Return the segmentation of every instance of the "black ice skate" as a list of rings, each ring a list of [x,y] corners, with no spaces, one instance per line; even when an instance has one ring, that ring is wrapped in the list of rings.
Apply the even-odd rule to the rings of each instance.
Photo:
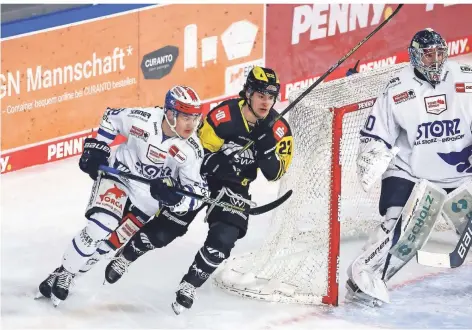
[[[105,270],[105,278],[108,283],[113,284],[117,282],[124,274],[127,271],[128,267],[132,262],[127,260],[122,254],[123,253],[120,253],[114,257],[112,261],[108,264]]]
[[[60,267],[58,267],[43,281],[41,282],[39,286],[39,290],[34,299],[38,299],[43,297],[47,298],[51,298],[51,292],[53,283],[56,277],[60,270]]]
[[[371,307],[378,307],[382,306],[383,302],[382,301],[367,294],[360,290],[358,286],[350,279],[349,278],[346,284],[347,291],[346,296],[346,300],[350,301],[354,303],[360,304]]]
[[[172,308],[174,312],[178,315],[185,309],[190,309],[192,306],[195,298],[196,288],[191,284],[183,280],[179,285],[178,289],[176,293],[176,301],[172,304]]]
[[[66,299],[69,293],[69,289],[75,276],[75,275],[66,270],[61,266],[55,279],[52,286],[51,295],[51,300],[56,308],[60,303]]]

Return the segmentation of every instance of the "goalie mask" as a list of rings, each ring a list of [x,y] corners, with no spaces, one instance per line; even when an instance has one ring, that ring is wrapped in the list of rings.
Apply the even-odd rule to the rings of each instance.
[[[413,38],[408,49],[410,61],[413,67],[417,70],[434,86],[440,83],[441,75],[444,64],[448,57],[448,47],[445,41],[441,36],[431,28],[427,28],[416,33]]]
[[[164,105],[164,109],[166,113],[165,118],[171,129],[178,136],[183,139],[186,139],[195,132],[199,125],[202,117],[202,112],[201,101],[195,90],[186,86],[179,85],[172,88],[166,93]],[[179,133],[177,127],[178,123],[177,123],[179,116],[186,128],[191,127],[192,131],[186,133],[184,137],[182,132]],[[173,113],[173,123],[171,123],[167,115],[168,110]]]
[[[279,79],[277,75],[274,70],[257,66],[255,66],[248,74],[246,82],[242,91],[240,92],[240,96],[245,99],[251,112],[257,117],[255,118],[263,119],[258,116],[254,111],[252,107],[252,103],[251,99],[255,92],[258,92],[262,94],[270,95],[274,97],[273,107],[279,94],[280,88],[280,84]]]

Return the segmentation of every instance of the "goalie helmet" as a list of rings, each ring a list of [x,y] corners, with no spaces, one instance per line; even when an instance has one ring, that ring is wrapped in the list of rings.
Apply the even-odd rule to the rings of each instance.
[[[416,33],[413,38],[408,49],[410,61],[413,67],[417,69],[433,86],[439,84],[443,67],[448,57],[448,47],[445,40],[441,36],[441,35],[430,28],[427,28]]]
[[[168,117],[166,114],[165,118],[171,129],[175,133],[181,138],[180,134],[177,133],[176,129],[177,121],[177,117],[181,114],[193,117],[193,121],[195,122],[195,130],[197,129],[201,119],[202,115],[202,110],[201,101],[198,95],[195,90],[187,86],[177,85],[172,88],[167,92],[165,97],[164,108],[165,112],[172,111],[174,115],[174,123],[170,122]]]

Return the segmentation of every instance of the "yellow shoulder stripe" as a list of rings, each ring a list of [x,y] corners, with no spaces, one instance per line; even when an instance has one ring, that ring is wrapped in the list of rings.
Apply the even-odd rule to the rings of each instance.
[[[224,140],[219,137],[216,133],[212,126],[208,123],[207,119],[205,118],[202,126],[198,131],[198,136],[201,141],[203,148],[204,148],[212,152],[215,152],[219,150],[224,143]]]

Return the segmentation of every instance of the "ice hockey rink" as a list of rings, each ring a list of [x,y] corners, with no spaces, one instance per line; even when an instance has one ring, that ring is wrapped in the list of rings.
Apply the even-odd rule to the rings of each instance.
[[[83,215],[93,183],[77,166],[78,156],[62,161],[26,169],[1,176],[1,327],[10,329],[41,328],[52,329],[75,328],[143,328],[168,329],[305,329],[347,328],[351,329],[416,328],[472,328],[472,259],[470,255],[461,267],[453,270],[418,266],[414,260],[398,273],[389,284],[391,291],[391,303],[380,308],[362,307],[344,302],[346,268],[362,246],[358,241],[343,243],[341,249],[340,279],[341,303],[339,307],[279,304],[247,299],[229,294],[214,286],[211,279],[197,292],[197,298],[192,309],[177,317],[169,306],[175,297],[175,289],[206,237],[207,226],[203,221],[202,213],[192,224],[186,236],[178,239],[165,248],[148,253],[131,266],[128,273],[116,285],[103,285],[106,261],[99,264],[83,277],[78,277],[69,299],[55,309],[49,300],[33,300],[38,285],[61,261],[63,251],[72,238],[87,222]],[[247,236],[237,243],[232,255],[256,250],[267,234],[271,213],[251,218]],[[277,198],[278,185],[259,178],[252,185],[251,194],[259,206]],[[445,242],[436,244],[433,248],[450,252],[454,247]],[[472,55],[454,60],[472,64]]]

